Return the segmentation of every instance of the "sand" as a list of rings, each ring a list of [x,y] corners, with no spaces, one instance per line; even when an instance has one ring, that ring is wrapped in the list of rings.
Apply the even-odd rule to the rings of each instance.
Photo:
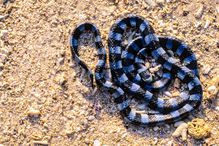
[[[103,145],[176,145],[219,145],[219,102],[217,94],[218,90],[218,82],[216,78],[219,74],[219,2],[216,0],[156,0],[128,0],[124,1],[102,0],[17,0],[10,1],[5,5],[1,4],[0,15],[3,16],[8,15],[8,17],[0,19],[1,41],[0,53],[3,58],[0,63],[0,145],[27,145],[39,143],[46,145],[96,145],[94,146]],[[117,18],[128,13],[140,15],[150,21],[158,35],[173,36],[183,40],[190,45],[198,60],[199,69],[204,91],[204,98],[201,107],[183,121],[188,122],[197,117],[205,120],[205,122],[211,126],[211,134],[207,137],[200,140],[196,140],[189,135],[185,142],[180,138],[173,138],[172,135],[176,128],[173,124],[166,124],[161,126],[151,127],[146,127],[136,126],[129,124],[121,118],[116,107],[108,93],[99,90],[93,95],[92,91],[81,68],[72,61],[69,44],[69,38],[72,31],[77,24],[87,21],[95,23],[101,31],[105,47],[107,45],[108,31]],[[95,63],[94,49],[92,45],[86,49],[81,49],[82,57],[85,61],[89,62],[89,66],[94,67]],[[83,81],[79,80],[83,77]]]

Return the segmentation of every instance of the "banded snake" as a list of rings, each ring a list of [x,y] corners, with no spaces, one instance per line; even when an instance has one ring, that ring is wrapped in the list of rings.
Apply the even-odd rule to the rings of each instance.
[[[105,89],[110,92],[122,116],[132,123],[147,125],[152,125],[175,122],[184,118],[190,114],[194,109],[198,108],[202,100],[202,88],[198,73],[197,62],[194,54],[186,44],[180,40],[172,37],[165,37],[157,36],[149,22],[140,16],[133,15],[129,15],[117,20],[110,29],[108,41],[109,53],[109,59],[112,79],[108,79],[105,74],[106,68],[107,53],[102,43],[100,32],[94,24],[86,22],[77,26],[71,34],[70,43],[72,57],[81,67],[87,71],[92,82],[94,77],[98,86]],[[86,32],[91,32],[94,36],[94,41],[98,54],[98,62],[95,69],[95,74],[89,69],[85,62],[80,59],[78,51],[80,35]],[[166,87],[170,85],[170,83],[174,78],[178,78],[181,82],[187,86],[187,90],[180,93],[179,97],[168,99],[161,98],[155,93],[163,90]],[[153,77],[145,63],[150,57],[162,66],[162,73],[157,77]],[[130,106],[130,98],[128,95],[140,100],[144,100],[147,104],[150,110],[142,112]],[[137,36],[125,45],[123,40],[126,32],[131,29],[135,30],[136,35]],[[179,57],[179,62],[174,58]]]

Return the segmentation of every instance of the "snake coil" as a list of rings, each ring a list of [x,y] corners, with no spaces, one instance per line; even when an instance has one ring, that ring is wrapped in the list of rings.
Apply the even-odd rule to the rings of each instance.
[[[155,35],[153,28],[148,21],[139,16],[133,15],[129,15],[116,21],[110,29],[108,41],[109,51],[109,59],[112,78],[111,80],[107,78],[105,74],[106,70],[106,62],[107,58],[106,51],[102,43],[100,32],[94,24],[90,23],[84,23],[76,27],[71,36],[70,45],[73,59],[83,68],[88,72],[91,79],[93,81],[94,76],[92,72],[80,58],[78,53],[79,39],[82,34],[88,31],[93,33],[95,45],[98,52],[98,62],[95,69],[95,79],[98,86],[107,89],[111,94],[122,116],[124,117],[133,123],[147,125],[151,125],[174,122],[184,118],[201,104],[202,98],[202,89],[198,73],[197,62],[195,56],[189,47],[180,40],[170,37],[163,37]],[[181,82],[187,86],[187,90],[180,93],[179,97],[168,99],[159,98],[156,92],[160,91],[164,88],[169,85],[174,78],[178,78]],[[150,110],[143,113],[135,109],[130,107],[130,98],[126,95],[130,95],[135,98],[143,100],[147,103]],[[147,66],[145,66],[145,62],[148,58],[152,58],[162,66],[162,73],[158,75],[156,78],[151,75]],[[136,37],[126,45],[123,41],[126,32],[131,29],[136,31]],[[174,56],[178,57],[179,61],[176,60]]]

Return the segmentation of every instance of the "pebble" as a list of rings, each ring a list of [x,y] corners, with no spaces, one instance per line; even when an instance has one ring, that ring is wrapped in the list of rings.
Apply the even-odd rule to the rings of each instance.
[[[65,131],[66,136],[67,135],[69,135],[73,134],[73,130],[71,128],[67,128]]]
[[[98,140],[94,140],[93,145],[94,146],[101,146],[101,142]]]
[[[214,108],[217,109],[215,110],[219,111],[219,106],[218,106]]]
[[[161,3],[165,3],[165,0],[156,0],[156,3],[163,4]]]
[[[4,15],[0,15],[0,21],[1,21],[7,18],[9,15],[8,14],[6,15],[2,16]]]
[[[66,135],[70,135],[74,132],[72,128],[72,123],[71,122],[67,122],[65,126],[65,131],[64,131]]]
[[[198,139],[202,139],[206,137],[210,134],[211,130],[211,129],[208,124],[203,120],[205,119],[196,118],[194,119],[190,122],[188,124],[188,132],[193,138]]]
[[[63,65],[64,63],[64,57],[62,57],[58,59],[58,65]]]
[[[204,6],[201,4],[195,14],[196,19],[197,18],[201,18],[202,14],[203,14]]]
[[[156,6],[156,2],[152,0],[145,0],[145,1],[148,5],[153,7]]]
[[[174,0],[166,0],[167,3],[169,3],[173,1]]]
[[[146,68],[149,68],[150,67],[150,63],[148,62],[146,62],[145,65]]]
[[[208,19],[207,19],[204,26],[205,29],[209,27],[211,21]]]
[[[47,141],[34,141],[32,142],[34,146],[39,146],[37,145],[44,146],[48,146],[49,145]]]
[[[196,28],[200,27],[202,23],[200,22],[196,22],[195,25]],[[198,58],[197,55],[196,57]]]
[[[4,64],[0,62],[0,71],[2,71],[4,67]]]
[[[40,111],[31,107],[31,109],[30,107],[27,113],[28,116],[39,117],[40,115]]]
[[[93,121],[95,118],[96,117],[92,115],[88,117],[88,121]]]
[[[187,136],[188,124],[184,123],[183,123],[179,125],[172,135],[173,137],[177,137],[182,136],[182,140],[184,141],[187,140]]]
[[[210,65],[207,65],[203,66],[203,73],[204,75],[208,75],[210,72],[212,68],[213,67],[208,66]]]
[[[159,127],[155,126],[157,127],[154,127],[153,129],[155,132],[159,130]]]
[[[1,34],[0,35],[1,39],[5,39],[4,40],[8,37],[8,30],[1,30]]]
[[[123,139],[129,134],[125,133],[120,137]]]
[[[215,95],[217,92],[217,90],[216,86],[212,85],[213,86],[208,87],[207,91],[212,95]]]
[[[217,6],[216,7],[217,12],[219,15],[219,5]]]

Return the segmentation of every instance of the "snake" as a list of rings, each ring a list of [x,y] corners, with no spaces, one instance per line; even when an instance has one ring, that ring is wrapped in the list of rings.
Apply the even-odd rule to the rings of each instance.
[[[107,77],[107,52],[103,44],[100,31],[94,23],[86,22],[79,24],[72,32],[70,38],[70,44],[72,59],[87,72],[93,86],[94,80],[95,79],[97,87],[108,91],[112,97],[122,117],[132,123],[140,125],[155,125],[175,122],[185,118],[196,109],[200,106],[203,94],[202,87],[199,77],[198,67],[196,58],[189,46],[179,39],[172,37],[156,35],[154,30],[148,21],[142,17],[132,14],[120,18],[112,25],[110,29],[107,43],[108,45],[110,73],[111,73],[111,78]],[[80,57],[78,52],[79,48],[79,43],[81,35],[87,32],[89,32],[93,34],[94,43],[97,50],[98,61],[95,68],[94,73],[88,67],[84,61]],[[160,97],[158,93],[166,89],[177,78],[180,82],[180,83],[186,86],[185,90],[181,92],[178,97],[167,99]],[[153,76],[150,71],[148,66],[144,65],[151,60],[153,60],[161,66],[160,73],[158,73]],[[146,103],[148,108],[143,111],[139,110],[135,107],[131,106],[131,98],[142,100]],[[127,42],[123,42],[129,30],[134,30],[134,38]]]

